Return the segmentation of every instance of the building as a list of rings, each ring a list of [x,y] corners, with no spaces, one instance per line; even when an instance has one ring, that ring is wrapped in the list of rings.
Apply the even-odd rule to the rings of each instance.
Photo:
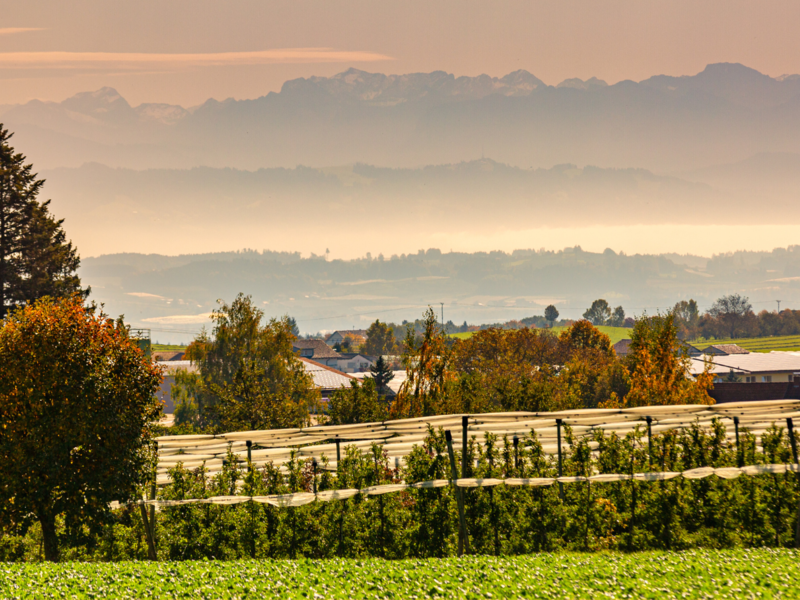
[[[632,340],[628,338],[619,341],[612,346],[617,356],[622,357],[627,356],[630,352],[630,347]],[[684,341],[679,341],[680,345],[689,357],[700,356],[702,353],[695,347]]]
[[[164,404],[163,412],[170,415],[174,413],[174,402],[171,396],[172,387],[174,386],[176,374],[180,371],[193,372],[197,372],[197,366],[189,360],[170,360],[168,361],[160,361],[160,366],[162,367],[164,375],[163,380],[156,394],[157,398]]]
[[[708,360],[711,364],[711,372],[717,382],[723,382],[729,377],[731,373],[743,383],[773,383],[792,382],[800,380],[800,354],[793,352],[781,352],[776,351],[767,353],[752,353],[721,355],[709,355],[691,358],[690,373],[696,375],[702,373]]]
[[[303,358],[308,358],[321,363],[328,365],[327,360],[332,359],[337,360],[341,358],[341,355],[330,347],[324,340],[317,339],[303,340],[298,339],[293,342],[293,350]]]
[[[353,329],[351,330],[338,330],[329,335],[325,341],[330,347],[343,342],[346,335],[349,335],[362,338],[366,340],[367,336],[367,330],[363,329]]]
[[[335,369],[310,359],[300,357],[300,360],[303,364],[306,372],[310,374],[316,387],[320,390],[323,403],[327,403],[334,391],[344,387],[349,387],[352,381],[357,381],[354,377]]]
[[[367,356],[359,353],[340,353],[340,357],[337,364],[339,370],[348,373],[367,372],[377,360],[376,358]]]
[[[627,356],[630,352],[630,345],[632,340],[630,338],[626,338],[620,340],[612,346],[617,356],[622,357]]]
[[[749,354],[749,351],[735,344],[718,344],[709,346],[702,351],[702,354],[708,355],[721,356],[736,355]]]
[[[152,356],[153,360],[157,362],[169,362],[182,361],[184,360],[185,352],[183,351],[153,351]]]

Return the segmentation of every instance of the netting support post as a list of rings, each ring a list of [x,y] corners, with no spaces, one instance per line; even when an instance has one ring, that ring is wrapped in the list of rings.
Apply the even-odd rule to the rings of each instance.
[[[467,451],[468,441],[468,436],[469,416],[462,416],[462,459],[461,478],[467,478],[468,453]]]
[[[317,471],[318,465],[315,457],[312,461],[312,472],[313,470],[312,489],[313,493],[316,497],[317,493]]]
[[[466,526],[464,508],[463,490],[457,486],[458,472],[453,449],[452,435],[450,431],[446,429],[445,434],[451,468],[451,476],[453,484],[455,488],[459,515],[459,530],[458,555],[461,556],[468,550],[468,544],[466,532]]]
[[[248,463],[252,463],[252,441],[248,440],[246,441],[247,453],[247,457]]]
[[[793,426],[793,418],[787,418],[787,427],[793,458],[796,466],[800,463],[798,460],[798,455],[797,442],[795,438]],[[798,500],[798,505],[796,517],[796,523],[794,544],[795,548],[800,548],[800,497]],[[798,486],[800,489],[800,471],[796,471],[796,477],[798,481]]]
[[[735,439],[737,459],[737,465],[740,469],[743,465],[743,458],[741,449],[740,445],[739,424],[739,417],[734,415],[733,419],[735,428]]]
[[[335,441],[336,447],[337,470],[337,474],[339,470],[339,464],[341,460],[341,456],[340,439],[337,438]]]
[[[652,417],[646,415],[645,419],[646,419],[648,434],[648,468],[652,473],[652,458],[653,454],[652,447]]]
[[[519,471],[519,439],[516,435],[513,437],[514,457],[514,467],[515,475],[519,476],[518,469]]]
[[[558,418],[556,419],[557,435],[557,445],[558,467],[558,478],[562,477],[563,471],[562,455],[561,438],[562,419]],[[563,483],[559,480],[559,496],[562,502],[564,499],[564,492]]]
[[[491,507],[491,519],[493,524],[494,542],[494,551],[496,557],[500,554],[499,534],[496,509],[496,504],[494,500],[494,485],[488,488]],[[493,455],[489,455],[488,459],[490,470],[490,476],[494,476],[493,467]]]

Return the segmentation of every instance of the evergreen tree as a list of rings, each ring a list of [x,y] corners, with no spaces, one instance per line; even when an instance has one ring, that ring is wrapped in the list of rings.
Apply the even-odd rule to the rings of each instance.
[[[382,356],[379,356],[376,362],[370,369],[371,375],[378,393],[382,396],[386,395],[388,388],[388,383],[394,378],[394,374],[387,363]]]
[[[552,327],[554,323],[559,317],[559,312],[555,306],[551,304],[546,307],[544,314],[546,320],[550,322],[550,326]]]
[[[77,292],[85,297],[90,291],[81,289],[80,280],[76,273],[80,260],[75,249],[67,239],[62,226],[63,220],[55,220],[48,210],[49,201],[39,202],[37,198],[44,184],[32,170],[32,164],[25,164],[26,156],[16,152],[8,143],[12,135],[0,123],[0,317],[5,317],[13,306],[25,305],[43,296],[68,297]]]

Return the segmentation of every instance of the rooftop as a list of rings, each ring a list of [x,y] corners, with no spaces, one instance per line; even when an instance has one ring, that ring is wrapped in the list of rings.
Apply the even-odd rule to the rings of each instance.
[[[316,339],[311,339],[309,340],[295,340],[293,343],[293,347],[296,351],[309,349],[313,350],[312,358],[339,358],[340,354],[327,345],[324,340]]]
[[[726,355],[734,355],[749,354],[749,351],[735,344],[718,344],[716,345],[711,345],[702,350],[703,354]]]
[[[690,373],[699,375],[704,369],[704,359],[713,363],[711,373],[724,375],[732,370],[736,373],[763,373],[786,372],[800,372],[800,354],[792,352],[779,352],[775,351],[767,353],[758,353],[740,354],[698,357],[691,357]]]
[[[305,371],[310,374],[316,386],[321,389],[337,389],[344,386],[349,386],[351,382],[354,378],[342,372],[301,356],[299,360],[304,364]]]

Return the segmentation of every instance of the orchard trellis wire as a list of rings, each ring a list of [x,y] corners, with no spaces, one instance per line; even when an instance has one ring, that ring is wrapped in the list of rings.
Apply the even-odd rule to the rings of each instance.
[[[322,426],[299,429],[236,432],[213,436],[166,436],[158,439],[158,464],[156,481],[162,490],[159,498],[154,485],[149,499],[139,502],[152,557],[156,555],[155,510],[184,510],[192,505],[258,505],[288,510],[329,501],[374,498],[379,504],[380,554],[385,552],[384,495],[417,494],[411,502],[432,502],[443,493],[452,495],[454,527],[453,538],[458,538],[458,553],[470,552],[470,540],[478,536],[475,520],[483,518],[473,494],[488,494],[488,511],[494,536],[481,546],[500,551],[495,489],[553,489],[556,496],[547,496],[547,502],[585,507],[585,537],[590,538],[590,513],[603,498],[593,499],[593,490],[610,483],[625,487],[625,522],[620,526],[634,545],[635,533],[653,499],[637,486],[641,482],[652,482],[667,494],[667,482],[719,479],[729,482],[742,476],[767,476],[794,508],[793,544],[800,544],[800,520],[797,512],[800,481],[794,420],[800,416],[800,401],[786,400],[715,405],[655,406],[626,409],[590,409],[549,413],[498,413],[438,416],[345,426]],[[729,465],[719,466],[721,458],[703,450],[689,460],[692,468],[671,469],[669,441],[680,435],[688,446],[706,436],[730,449]],[[234,474],[226,493],[180,498],[171,490],[177,473],[193,472],[200,475],[205,492],[207,479]],[[288,493],[258,493],[246,482],[248,474],[263,472],[295,479],[303,472],[304,483]],[[360,456],[374,462],[375,475],[367,485],[354,486],[340,469]],[[616,472],[608,472],[609,440],[625,439],[635,440],[629,457],[616,461]],[[437,476],[421,479],[413,464],[424,445]],[[775,540],[779,539],[786,516],[775,514]],[[757,504],[756,492],[751,492],[752,510],[769,510]],[[256,531],[256,508],[250,508],[251,526]],[[570,523],[582,521],[576,507]],[[776,452],[775,435],[786,448]],[[744,491],[735,501],[745,502]],[[348,509],[339,510],[340,520]],[[339,526],[339,546],[343,537]]]

